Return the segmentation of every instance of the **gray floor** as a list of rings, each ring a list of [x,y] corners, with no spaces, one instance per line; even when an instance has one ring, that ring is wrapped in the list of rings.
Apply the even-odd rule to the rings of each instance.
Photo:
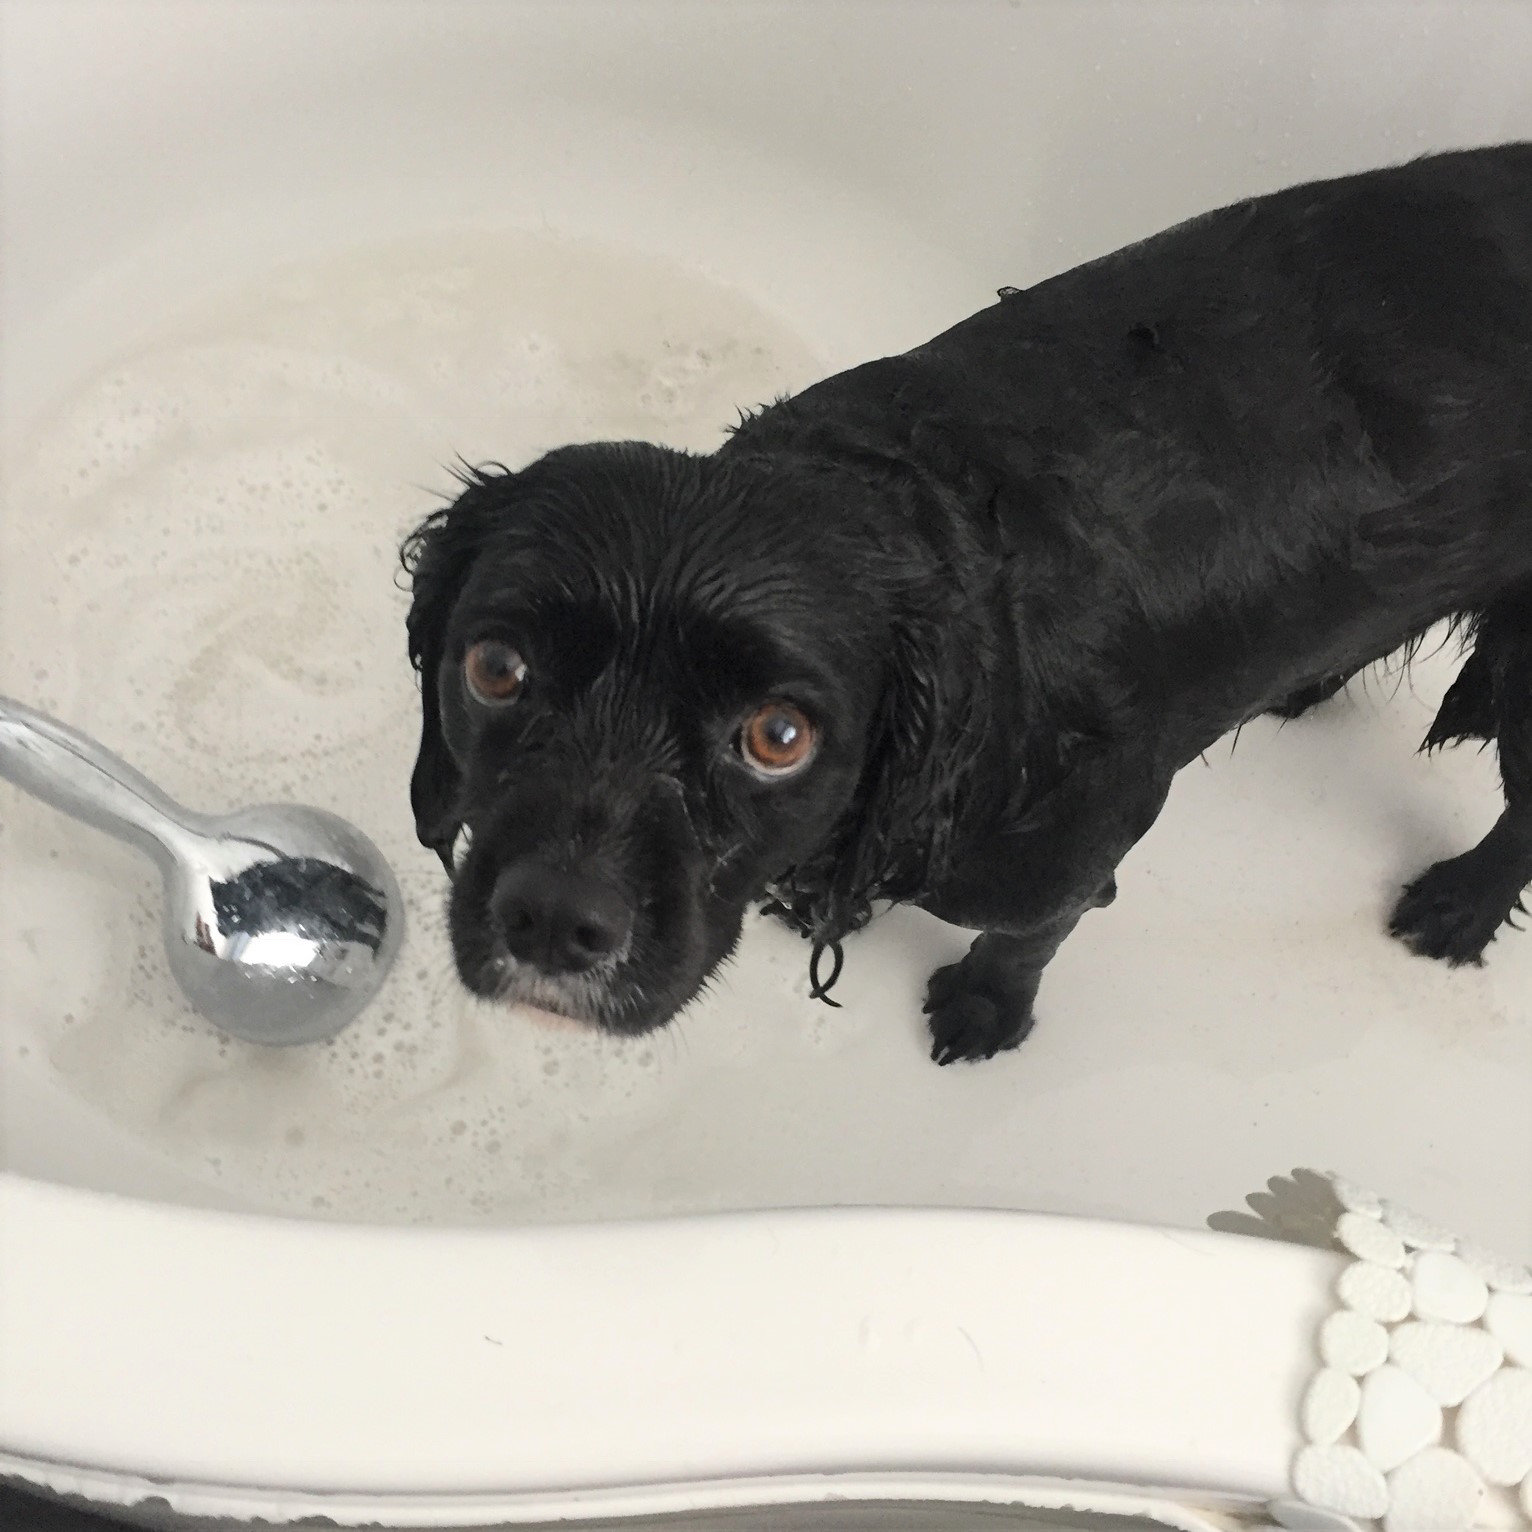
[[[0,1483],[0,1527],[6,1532],[109,1532],[122,1525],[60,1503],[43,1502],[24,1492]]]
[[[559,1523],[564,1532],[701,1532],[1003,1532],[1010,1527],[1022,1532],[1156,1532],[1159,1525],[1135,1518],[1057,1515],[1018,1508],[921,1504],[842,1504],[812,1507],[774,1507],[632,1520]],[[185,1520],[145,1507],[129,1521],[109,1518],[71,1503],[40,1499],[27,1492],[0,1483],[0,1528],[5,1532],[121,1532],[125,1527],[154,1528],[177,1532],[235,1532],[236,1523]],[[333,1528],[335,1523],[323,1518],[283,1526]],[[499,1532],[491,1527],[463,1527],[454,1532]],[[239,1526],[270,1526],[265,1522]]]

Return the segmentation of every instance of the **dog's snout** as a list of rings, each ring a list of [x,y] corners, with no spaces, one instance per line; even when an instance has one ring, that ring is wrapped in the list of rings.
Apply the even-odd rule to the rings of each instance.
[[[623,948],[632,932],[633,913],[626,899],[610,883],[588,872],[558,870],[534,861],[520,861],[506,868],[497,878],[490,906],[505,946],[512,957],[550,975],[585,972]]]

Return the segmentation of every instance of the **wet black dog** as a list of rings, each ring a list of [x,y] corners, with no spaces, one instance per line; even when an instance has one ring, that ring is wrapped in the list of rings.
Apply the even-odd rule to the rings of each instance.
[[[419,833],[454,873],[450,929],[466,985],[630,1034],[658,1026],[696,995],[737,941],[745,908],[766,897],[826,955],[883,900],[908,901],[981,934],[964,960],[932,975],[926,1004],[938,1062],[990,1056],[1026,1035],[1042,969],[1083,912],[1113,898],[1117,863],[1157,817],[1176,771],[1228,730],[1261,711],[1297,712],[1449,618],[1472,646],[1426,742],[1496,742],[1507,809],[1478,847],[1428,869],[1399,899],[1391,928],[1418,953],[1476,961],[1532,880],[1532,144],[1457,154],[1252,199],[1000,300],[914,352],[852,369],[753,416],[710,457],[630,443],[564,447],[519,472],[481,471],[410,539],[409,651],[423,678],[424,731],[412,788]]]

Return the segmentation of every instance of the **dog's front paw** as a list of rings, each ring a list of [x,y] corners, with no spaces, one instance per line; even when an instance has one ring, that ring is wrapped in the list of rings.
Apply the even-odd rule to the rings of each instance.
[[[1404,889],[1391,917],[1390,932],[1416,953],[1457,965],[1481,963],[1483,952],[1516,905],[1514,892],[1509,901],[1486,879],[1472,852],[1434,865]]]
[[[939,1066],[962,1060],[982,1061],[1022,1043],[1034,1025],[1032,1006],[1038,985],[1035,974],[1020,982],[1009,974],[975,963],[971,957],[936,970],[930,977],[924,1008],[933,1042],[930,1056]]]

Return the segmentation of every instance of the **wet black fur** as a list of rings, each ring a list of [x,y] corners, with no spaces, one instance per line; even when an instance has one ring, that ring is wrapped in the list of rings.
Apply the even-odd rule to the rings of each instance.
[[[1113,897],[1116,864],[1156,818],[1175,772],[1232,727],[1266,710],[1292,715],[1448,618],[1472,648],[1426,742],[1495,741],[1505,786],[1506,814],[1479,848],[1426,871],[1401,897],[1392,930],[1419,953],[1475,962],[1532,880],[1532,145],[1446,155],[1236,204],[1001,300],[914,351],[849,370],[752,416],[709,457],[632,443],[565,447],[519,472],[481,472],[406,545],[415,584],[408,647],[423,676],[424,729],[412,791],[422,841],[442,851],[465,822],[476,831],[452,901],[458,966],[480,988],[486,881],[508,857],[565,846],[598,859],[642,910],[633,1004],[595,1018],[622,1031],[657,1025],[694,994],[736,941],[743,909],[773,892],[791,923],[824,944],[861,926],[877,900],[906,900],[982,933],[964,961],[934,974],[927,1000],[937,1059],[984,1057],[1023,1038],[1044,964],[1084,911]],[[800,778],[763,785],[743,769],[729,742],[740,718],[761,699],[796,699],[824,730],[820,755]],[[489,632],[523,647],[535,677],[525,701],[491,718],[465,701],[458,669],[464,644]]]

